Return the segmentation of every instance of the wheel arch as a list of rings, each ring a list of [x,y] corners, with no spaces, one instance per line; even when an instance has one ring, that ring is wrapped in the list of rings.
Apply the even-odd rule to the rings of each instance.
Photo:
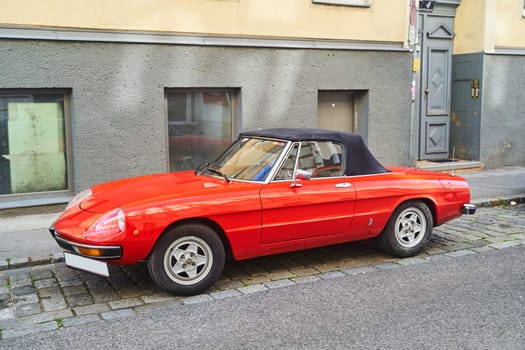
[[[433,227],[435,227],[437,218],[436,203],[430,198],[426,197],[415,197],[413,198],[409,198],[399,202],[395,207],[392,212],[392,216],[393,214],[397,208],[406,203],[411,202],[421,202],[425,204],[429,209],[432,215],[433,225]]]
[[[189,224],[201,224],[207,226],[213,230],[220,238],[224,248],[227,259],[232,259],[233,256],[230,242],[225,232],[219,224],[208,218],[196,217],[194,218],[187,218],[180,220],[174,222],[167,226],[157,238],[148,256],[152,253],[157,243],[162,236],[167,232],[178,227]]]
[[[420,252],[427,244],[432,234],[432,230],[435,225],[436,207],[432,199],[424,197],[415,197],[411,198],[407,198],[397,203],[387,223],[378,237],[378,242],[385,252],[397,257],[409,257],[414,256]],[[407,210],[412,208],[422,210],[422,205],[427,208],[426,212],[420,213],[426,217],[428,221],[433,220],[432,225],[426,225],[425,231],[419,230],[419,239],[412,235],[412,243],[409,239],[404,245],[399,238],[399,233],[397,227],[397,221]],[[404,240],[409,237],[406,231],[406,236],[401,239]]]

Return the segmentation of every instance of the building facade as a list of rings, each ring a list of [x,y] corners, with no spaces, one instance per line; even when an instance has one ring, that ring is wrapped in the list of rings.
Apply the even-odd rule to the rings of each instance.
[[[93,184],[131,176],[194,168],[212,158],[242,130],[273,127],[318,127],[352,131],[361,134],[376,157],[384,164],[411,166],[419,159],[457,158],[480,161],[488,167],[525,163],[519,102],[523,97],[524,21],[522,0],[448,0],[420,2],[433,3],[434,11],[415,15],[416,0],[155,0],[149,1],[3,0],[0,21],[0,209],[67,202],[73,194]],[[421,67],[413,58],[419,51]],[[480,96],[470,98],[471,91]]]
[[[525,165],[525,121],[522,104],[525,99],[525,0],[462,0],[457,12],[456,21],[456,36],[454,42],[452,89],[451,136],[457,158],[480,160],[486,167],[495,168],[510,165]]]
[[[410,103],[411,55],[407,48],[409,2],[405,0],[372,0],[330,1],[207,0],[105,1],[26,1],[5,1],[0,16],[0,176],[0,204],[3,208],[65,202],[75,193],[95,183],[131,176],[191,168],[214,156],[242,130],[271,127],[320,127],[344,129],[361,133],[380,160],[390,164],[407,164]]]

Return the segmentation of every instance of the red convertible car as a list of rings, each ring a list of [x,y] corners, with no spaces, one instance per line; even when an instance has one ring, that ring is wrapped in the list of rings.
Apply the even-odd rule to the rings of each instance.
[[[360,136],[349,133],[315,129],[270,129],[241,133],[236,141],[214,162],[205,164],[196,170],[137,177],[96,185],[76,196],[49,230],[64,250],[66,265],[109,277],[107,263],[130,264],[146,260],[149,273],[156,284],[170,293],[184,295],[200,293],[209,289],[220,276],[227,256],[237,260],[376,237],[381,246],[391,254],[400,257],[413,256],[422,250],[429,240],[433,227],[464,214],[473,214],[477,208],[471,204],[468,185],[463,178],[446,174],[396,167],[384,167],[372,156]]]

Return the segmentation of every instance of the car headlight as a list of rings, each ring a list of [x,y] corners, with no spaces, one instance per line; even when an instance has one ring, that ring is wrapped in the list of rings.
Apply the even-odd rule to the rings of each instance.
[[[92,192],[90,188],[88,189],[83,191],[74,196],[74,197],[67,205],[65,210],[67,210],[73,207],[77,206],[83,201],[92,196]]]
[[[90,226],[90,227],[84,234],[84,238],[100,242],[113,240],[124,234],[126,225],[124,211],[120,208],[114,210],[107,213]]]

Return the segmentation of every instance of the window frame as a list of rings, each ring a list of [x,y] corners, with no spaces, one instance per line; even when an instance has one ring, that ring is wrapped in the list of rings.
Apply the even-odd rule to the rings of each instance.
[[[177,170],[170,170],[170,160],[169,127],[168,95],[174,93],[186,93],[184,94],[193,93],[191,94],[200,93],[230,93],[231,117],[230,134],[231,136],[229,141],[232,142],[236,139],[238,133],[241,128],[239,114],[240,116],[240,109],[241,89],[238,87],[190,87],[192,88],[184,87],[181,88],[177,87],[164,87],[164,119],[166,143],[166,172],[177,171]],[[180,122],[174,122],[174,125],[184,125],[195,124],[196,120],[190,123]]]
[[[68,88],[0,88],[0,94],[17,96],[24,95],[55,95],[59,94],[63,95],[64,101],[63,105],[64,121],[64,142],[66,166],[66,173],[67,179],[66,184],[67,188],[63,190],[4,194],[0,194],[0,209],[18,208],[32,206],[41,206],[67,203],[72,197],[74,193],[74,171],[72,150],[71,113],[71,102],[72,90]]]
[[[293,141],[295,142],[288,141],[289,143],[288,148],[283,153],[282,158],[278,164],[276,161],[276,166],[273,172],[269,178],[269,182],[273,183],[278,182],[289,182],[294,181],[294,176],[296,172],[298,163],[299,155],[301,148],[301,141]],[[292,175],[291,179],[282,179],[277,177],[285,165],[286,162],[296,147],[297,147],[297,155],[296,153],[292,171]]]
[[[318,142],[329,142],[333,144],[341,147],[341,174],[336,176],[316,177],[312,177],[307,181],[314,181],[347,177],[344,173],[346,168],[346,153],[347,151],[344,144],[340,142],[329,140],[303,140],[291,142],[289,148],[284,152],[284,156],[278,164],[271,175],[269,182],[273,183],[280,182],[293,182],[297,181],[296,176],[303,146],[303,142],[309,142],[313,141]],[[278,179],[277,176],[281,170],[284,166],[286,161],[291,154],[295,146],[297,146],[297,152],[291,179]]]
[[[340,153],[341,161],[341,169],[340,167],[341,174],[334,176],[315,176],[317,177],[312,176],[309,180],[315,180],[335,178],[339,178],[344,177],[345,165],[346,167],[345,160],[346,157],[343,156],[345,152],[345,145],[340,142],[329,140],[303,140],[300,142],[300,146],[296,162],[295,169],[295,173],[298,169],[299,162],[302,157],[301,155],[303,147],[303,143],[307,142],[326,143],[330,143],[336,145],[340,147],[342,152]]]
[[[314,4],[325,5],[336,5],[340,6],[359,7],[370,8],[372,5],[372,0],[312,0],[313,5]]]

